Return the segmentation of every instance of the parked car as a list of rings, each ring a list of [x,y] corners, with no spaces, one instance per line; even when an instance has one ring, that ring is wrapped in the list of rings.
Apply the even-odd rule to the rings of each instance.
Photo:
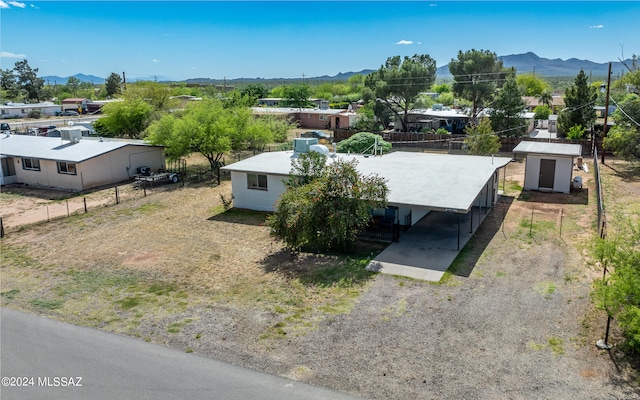
[[[312,130],[314,131],[309,131],[302,133],[301,137],[308,138],[313,138],[330,140],[330,135],[322,131],[316,130]]]
[[[0,132],[3,134],[9,134],[10,132],[10,127],[8,123],[1,123],[0,126]]]
[[[76,111],[70,110],[65,110],[60,113],[61,116],[77,116],[80,114]]]

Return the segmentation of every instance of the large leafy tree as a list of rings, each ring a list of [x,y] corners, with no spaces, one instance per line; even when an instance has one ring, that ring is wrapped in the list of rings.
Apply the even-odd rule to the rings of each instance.
[[[273,124],[268,120],[254,119],[249,108],[241,107],[225,108],[222,101],[215,99],[206,99],[202,101],[190,103],[183,114],[179,116],[167,114],[150,126],[148,135],[146,139],[151,143],[164,145],[167,156],[171,159],[175,159],[186,156],[192,153],[200,153],[209,161],[212,171],[217,170],[225,153],[229,151],[241,149],[251,146],[261,147],[265,143],[273,141]]]
[[[477,155],[488,155],[497,153],[501,147],[500,138],[493,131],[491,127],[491,122],[487,117],[481,119],[479,123],[473,124],[467,128],[467,134],[463,143],[467,146],[469,153]]]
[[[17,83],[26,93],[26,98],[29,100],[35,100],[40,103],[44,83],[44,79],[37,76],[38,68],[31,68],[26,59],[26,60],[15,62],[14,73],[17,79]]]
[[[526,73],[517,75],[516,80],[518,85],[521,89],[524,96],[540,96],[544,91],[549,91],[550,87],[548,83],[541,76],[530,73]]]
[[[525,108],[525,104],[522,98],[522,93],[513,75],[510,75],[506,82],[496,96],[490,115],[492,129],[500,136],[522,136],[526,134],[527,124],[523,114]]]
[[[357,242],[357,234],[366,227],[370,220],[370,210],[385,207],[388,189],[384,179],[375,175],[363,176],[357,170],[357,162],[338,159],[324,167],[317,161],[305,161],[313,153],[300,155],[298,166],[294,163],[291,174],[297,176],[312,171],[316,176],[307,180],[294,180],[278,201],[276,212],[267,218],[267,224],[271,229],[271,235],[284,242],[291,250],[298,251],[302,249],[323,250],[331,250],[345,252],[352,250]]]
[[[108,103],[103,106],[102,111],[104,115],[100,120],[101,126],[105,133],[109,132],[114,136],[135,139],[142,139],[143,133],[152,121],[154,113],[154,107],[142,99],[135,97],[130,97],[121,101]]]
[[[81,82],[77,77],[72,76],[68,78],[66,86],[68,91],[74,96],[77,96],[77,93],[80,86]]]
[[[640,96],[634,94],[630,94],[619,104],[619,108],[614,112],[613,117],[615,124],[608,132],[604,142],[605,148],[613,151],[615,155],[629,161],[640,161]]]
[[[257,100],[268,96],[270,92],[268,88],[264,85],[260,83],[252,83],[240,89],[240,95],[244,97],[245,96],[252,99],[252,104],[256,104]]]
[[[467,100],[471,103],[471,117],[475,119],[480,111],[488,104],[489,104],[496,89],[502,86],[507,72],[504,68],[502,60],[497,57],[496,54],[487,50],[477,50],[473,49],[465,52],[459,51],[456,59],[452,59],[449,64],[449,70],[453,76],[454,81],[453,86],[453,90],[454,94]]]
[[[107,78],[105,82],[105,89],[107,97],[112,97],[116,95],[120,94],[121,91],[122,79],[120,75],[114,72],[112,72]]]
[[[365,77],[365,86],[381,104],[401,121],[403,130],[408,132],[408,115],[420,93],[428,90],[435,81],[436,71],[436,63],[428,54],[419,55],[417,54],[411,57],[405,56],[402,60],[400,56],[389,57],[384,65]]]
[[[311,95],[311,89],[309,85],[303,84],[295,84],[293,85],[288,85],[283,88],[282,105],[291,107],[300,108],[308,107],[310,105],[309,98]]]
[[[595,102],[598,96],[597,89],[588,83],[588,77],[581,68],[574,81],[573,85],[567,88],[564,95],[565,107],[560,113],[558,119],[558,130],[561,135],[566,135],[572,127],[579,125],[588,129],[592,126],[596,119],[596,112],[594,108]]]

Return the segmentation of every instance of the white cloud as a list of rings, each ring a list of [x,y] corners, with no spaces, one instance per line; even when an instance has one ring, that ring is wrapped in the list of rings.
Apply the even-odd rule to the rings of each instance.
[[[30,7],[34,9],[40,9],[40,8],[33,4],[30,4]]]
[[[5,9],[9,8],[9,5],[3,1],[1,0],[0,1],[0,9]]]
[[[7,3],[9,4],[9,5],[20,8],[25,8],[27,4],[15,1],[11,1]]]
[[[4,51],[3,51],[1,52],[0,53],[0,57],[7,58],[20,58],[24,59],[28,57],[24,54],[17,54]]]
[[[161,62],[157,59],[152,59],[153,64],[154,63],[156,63]]]
[[[398,45],[409,45],[413,44],[413,41],[403,40],[401,40],[396,43]]]
[[[595,29],[601,29],[605,27],[601,24],[598,25],[594,25],[588,27],[590,28]]]

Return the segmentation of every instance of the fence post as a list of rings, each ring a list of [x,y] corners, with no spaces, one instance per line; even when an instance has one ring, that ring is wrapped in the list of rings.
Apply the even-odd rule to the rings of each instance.
[[[83,198],[84,207],[85,215],[88,212],[87,209],[86,197]]]
[[[563,208],[561,208],[560,213],[561,214],[560,217],[560,238],[562,238],[562,232],[563,216]]]
[[[116,185],[115,190],[116,204],[119,204],[119,199],[118,188]]]
[[[68,199],[67,198],[66,203],[67,213],[68,217],[70,216],[69,205]]]
[[[534,215],[534,205],[532,205],[531,219],[530,224],[530,230],[529,235],[531,238],[532,234],[533,219]]]
[[[0,238],[4,237],[5,233],[3,224],[3,220],[1,216],[0,219]]]
[[[46,206],[47,214],[47,222],[51,221],[50,220],[49,211],[49,205]]]

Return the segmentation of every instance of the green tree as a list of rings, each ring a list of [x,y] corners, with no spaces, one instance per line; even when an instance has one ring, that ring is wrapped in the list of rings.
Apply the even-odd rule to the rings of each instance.
[[[380,152],[386,152],[390,151],[392,147],[391,143],[385,142],[381,136],[370,132],[359,132],[344,140],[340,141],[337,145],[336,152],[341,153],[354,153],[356,154],[373,153],[376,148],[379,155]]]
[[[81,81],[77,78],[72,76],[68,78],[66,86],[71,94],[75,97],[77,94]]]
[[[331,250],[345,252],[352,250],[356,246],[358,233],[366,227],[370,220],[370,210],[385,207],[388,190],[384,179],[374,175],[364,176],[357,171],[357,162],[338,159],[324,167],[320,176],[306,184],[290,186],[281,197],[276,208],[276,212],[267,218],[267,224],[271,229],[272,236],[284,242],[291,250],[298,251],[302,249],[323,250]],[[292,170],[292,174],[299,174],[300,170],[296,171]],[[300,158],[308,157],[305,153]]]
[[[465,52],[459,51],[457,59],[452,59],[449,64],[449,70],[453,76],[454,81],[453,86],[453,91],[456,96],[469,100],[472,105],[471,110],[471,116],[474,120],[480,111],[490,102],[494,93],[497,88],[501,87],[507,72],[504,68],[502,60],[497,58],[496,54],[487,50],[477,50],[473,49]]]
[[[626,342],[624,347],[631,353],[640,354],[640,224],[630,221],[626,224],[622,224],[616,234],[609,234],[606,240],[600,240],[597,247],[596,252],[602,263],[611,274],[596,285],[596,297],[600,308],[606,310],[608,316],[616,319],[623,333]]]
[[[620,102],[619,107],[612,116],[615,124],[607,133],[607,137],[603,140],[605,148],[613,151],[615,155],[629,161],[640,161],[640,96],[633,94],[629,94]]]
[[[1,70],[0,81],[0,89],[3,91],[0,95],[0,99],[18,100],[20,94],[20,90],[17,83],[17,79],[13,70],[7,69],[5,70]]]
[[[577,125],[588,128],[592,126],[596,119],[596,112],[594,108],[595,102],[597,98],[597,90],[588,84],[588,76],[581,69],[574,81],[573,85],[566,89],[564,99],[566,108],[561,111],[558,118],[558,130],[561,135],[566,135],[570,128]]]
[[[406,56],[402,60],[400,56],[389,57],[383,66],[366,76],[365,85],[371,92],[376,100],[385,105],[387,109],[401,121],[403,130],[408,132],[408,115],[420,93],[428,90],[435,81],[436,69],[436,62],[427,54],[419,55],[417,54],[411,57]]]
[[[491,122],[487,117],[481,119],[478,124],[473,124],[467,128],[467,134],[463,143],[467,146],[469,153],[477,155],[488,155],[497,153],[501,147],[500,138],[492,131]]]
[[[123,97],[132,99],[133,98],[140,99],[146,102],[158,111],[166,111],[176,107],[177,103],[177,100],[171,98],[171,89],[169,85],[157,82],[146,81],[143,81],[128,85]]]
[[[26,93],[26,99],[40,102],[41,98],[41,94],[44,84],[44,80],[37,76],[38,68],[33,69],[29,65],[27,60],[15,62],[14,73],[17,79],[17,83]]]
[[[545,105],[540,105],[534,108],[534,119],[537,120],[548,120],[549,116],[551,113],[549,106]]]
[[[522,91],[524,96],[539,96],[546,91],[548,92],[550,88],[548,83],[541,77],[532,73],[526,73],[517,75],[516,79],[518,86]]]
[[[309,98],[311,94],[311,89],[309,85],[303,84],[295,84],[293,85],[288,85],[284,87],[282,105],[285,106],[299,108],[304,108],[310,106]]]
[[[544,90],[543,92],[539,94],[538,100],[538,104],[542,104],[545,105],[550,108],[552,107],[553,97],[552,93],[548,90]]]
[[[575,140],[581,139],[583,138],[585,133],[585,129],[580,125],[575,125],[570,128],[566,134],[566,138],[568,139]]]
[[[264,84],[258,83],[251,83],[240,89],[241,96],[248,96],[256,101],[261,98],[264,98],[268,96],[270,92],[268,88]]]
[[[493,103],[492,111],[490,113],[490,117],[492,129],[500,136],[522,136],[526,134],[527,126],[526,120],[523,115],[526,106],[522,98],[522,93],[513,75],[510,75],[497,95]]]
[[[437,93],[441,95],[444,93],[451,93],[452,91],[451,85],[447,83],[442,83],[440,84],[434,84],[431,89],[432,91]]]
[[[151,105],[142,99],[134,98],[128,98],[123,101],[112,102],[104,105],[102,111],[104,115],[100,120],[105,132],[110,132],[117,137],[121,137],[135,139],[139,139],[143,137],[143,133],[152,121],[152,117],[155,110]]]
[[[121,92],[122,79],[120,75],[114,72],[112,72],[107,78],[105,82],[105,89],[107,97],[113,97],[120,94]]]
[[[165,151],[169,159],[175,159],[186,156],[192,153],[200,153],[208,160],[212,171],[217,170],[221,164],[222,158],[227,151],[243,149],[252,146],[260,147],[266,142],[272,141],[273,133],[270,129],[271,125],[264,120],[254,119],[249,108],[243,107],[225,108],[222,101],[217,99],[205,99],[201,101],[190,103],[182,115],[165,114],[161,119],[153,123],[149,128],[149,133],[146,139],[153,144],[160,144],[165,146]]]

